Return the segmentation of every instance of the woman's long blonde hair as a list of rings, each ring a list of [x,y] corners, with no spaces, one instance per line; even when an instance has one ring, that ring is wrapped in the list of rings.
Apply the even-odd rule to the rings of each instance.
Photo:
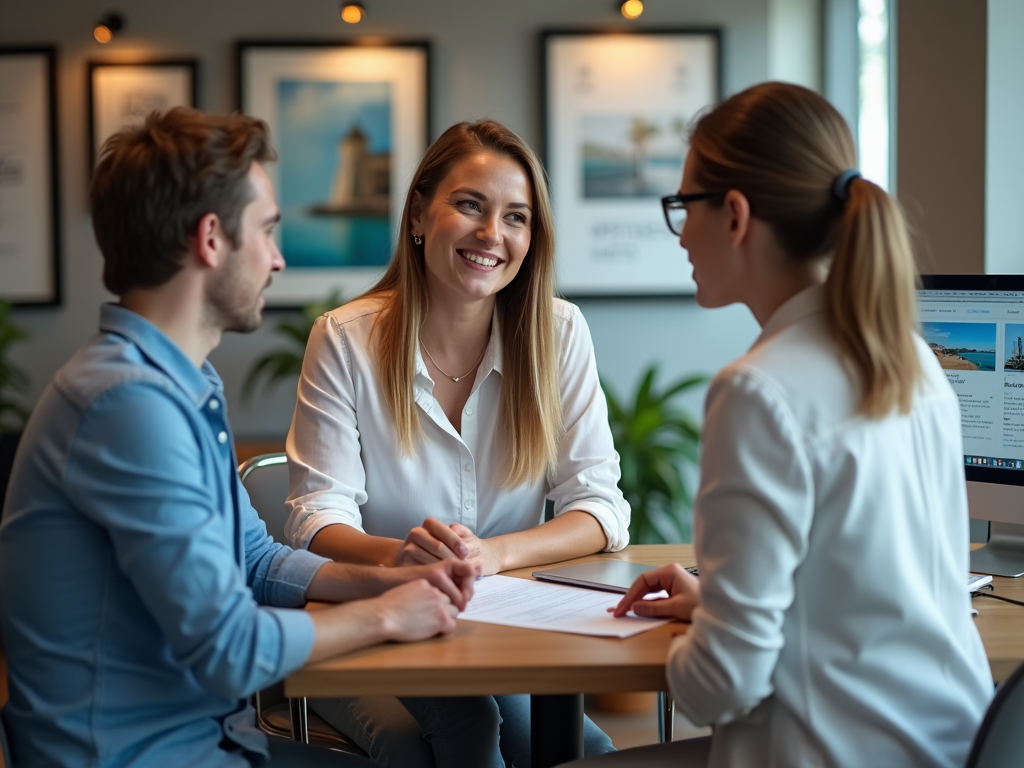
[[[502,477],[496,479],[508,489],[529,481],[539,481],[557,460],[557,448],[562,432],[562,412],[558,385],[559,351],[553,316],[554,272],[554,224],[543,168],[530,147],[513,131],[494,121],[454,124],[430,146],[415,173],[403,206],[397,246],[388,269],[379,282],[365,294],[383,299],[383,308],[373,332],[377,350],[378,375],[385,400],[393,415],[402,452],[412,454],[421,428],[413,397],[413,384],[418,337],[429,307],[422,245],[414,244],[411,234],[411,209],[415,191],[420,194],[424,205],[429,204],[441,184],[458,162],[484,151],[517,161],[529,180],[533,196],[531,244],[516,278],[496,295],[503,351],[501,400],[498,429],[508,448]]]
[[[824,98],[805,88],[785,83],[763,83],[736,94],[703,116],[695,125],[691,138],[692,173],[695,184],[709,191],[740,190],[748,199],[752,215],[769,223],[783,249],[796,260],[814,259],[833,253],[826,288],[828,316],[842,356],[861,381],[860,413],[879,418],[895,409],[908,413],[921,370],[914,337],[916,326],[916,271],[904,217],[896,202],[878,185],[859,177],[836,188],[837,179],[847,170],[857,168],[854,140],[843,118]]]

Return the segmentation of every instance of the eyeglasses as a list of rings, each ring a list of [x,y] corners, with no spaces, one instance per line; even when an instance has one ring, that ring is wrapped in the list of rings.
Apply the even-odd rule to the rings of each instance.
[[[693,202],[725,196],[726,192],[699,192],[697,193],[669,195],[662,198],[662,205],[666,222],[671,232],[677,236],[681,235],[687,214],[686,205]]]

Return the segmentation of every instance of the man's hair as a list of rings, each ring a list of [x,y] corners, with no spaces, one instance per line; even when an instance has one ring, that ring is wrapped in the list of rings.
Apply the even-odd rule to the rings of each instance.
[[[163,285],[179,271],[202,216],[216,214],[233,247],[239,247],[241,214],[254,195],[248,176],[252,163],[275,160],[266,122],[243,114],[211,115],[192,108],[177,107],[164,113],[152,112],[141,126],[125,129],[111,136],[103,145],[90,188],[94,234],[104,258],[103,281],[108,290],[119,295],[138,288],[147,289]]]

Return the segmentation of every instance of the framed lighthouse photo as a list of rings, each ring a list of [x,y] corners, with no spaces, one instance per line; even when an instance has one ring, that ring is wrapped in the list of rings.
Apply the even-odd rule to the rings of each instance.
[[[421,42],[366,45],[325,42],[310,43],[247,41],[238,43],[239,105],[242,111],[267,121],[278,161],[267,166],[283,216],[275,234],[288,268],[276,276],[266,295],[269,306],[296,307],[324,298],[334,292],[349,299],[372,285],[389,265],[406,188],[428,143],[429,109],[428,83],[429,45]]]

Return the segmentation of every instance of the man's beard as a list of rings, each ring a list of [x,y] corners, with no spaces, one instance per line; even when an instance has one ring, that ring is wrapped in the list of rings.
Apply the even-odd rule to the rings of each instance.
[[[225,331],[248,333],[258,329],[262,323],[262,314],[260,303],[262,292],[271,282],[269,276],[265,285],[251,297],[242,294],[246,282],[243,278],[239,251],[232,251],[228,256],[224,271],[209,290],[205,307],[206,323]]]

